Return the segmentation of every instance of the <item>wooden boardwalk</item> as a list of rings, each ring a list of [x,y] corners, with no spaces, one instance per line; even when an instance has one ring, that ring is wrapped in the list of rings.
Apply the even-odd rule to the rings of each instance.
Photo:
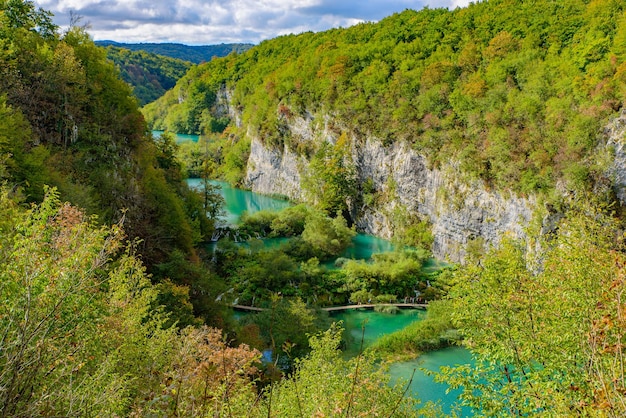
[[[320,308],[323,310],[330,312],[345,310],[362,308],[369,309],[373,309],[376,307],[382,307],[389,306],[401,308],[426,309],[428,305],[426,304],[404,303],[383,303],[379,304],[356,304],[340,306]]]
[[[333,312],[352,309],[358,309],[362,308],[367,309],[373,309],[378,306],[381,307],[387,306],[391,306],[401,308],[422,309],[426,309],[428,305],[427,304],[407,303],[384,303],[380,304],[354,304],[341,306],[325,307],[320,309],[329,312]],[[260,312],[266,310],[263,308],[241,305],[231,305],[235,309],[249,311]]]
[[[265,310],[266,309],[251,306],[239,305],[233,305],[231,306],[235,309],[249,311],[260,312]]]

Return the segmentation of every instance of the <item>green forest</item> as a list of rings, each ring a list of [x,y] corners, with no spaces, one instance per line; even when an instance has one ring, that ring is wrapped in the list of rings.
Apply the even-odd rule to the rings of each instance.
[[[133,51],[124,48],[113,46],[107,46],[107,58],[115,63],[119,69],[122,79],[132,86],[134,95],[136,96],[141,106],[153,101],[162,96],[167,90],[171,89],[182,76],[184,76],[192,64],[190,62],[146,52],[144,51]]]
[[[136,52],[142,51],[153,54],[190,62],[197,64],[210,61],[216,57],[224,57],[234,52],[238,54],[249,49],[254,45],[245,43],[235,44],[203,45],[196,46],[173,43],[123,43],[111,41],[94,41],[99,46],[121,48]]]
[[[598,131],[621,108],[624,97],[625,26],[622,1],[519,2],[510,0],[493,0],[450,11],[445,9],[406,10],[375,23],[364,23],[349,28],[285,36],[265,41],[247,52],[205,64],[188,73],[175,88],[144,110],[148,123],[155,128],[181,133],[213,132],[211,121],[220,115],[201,112],[214,106],[219,88],[232,90],[232,106],[242,113],[242,124],[268,144],[278,146],[285,144],[304,156],[315,150],[282,134],[291,119],[301,114],[331,115],[349,131],[378,138],[385,143],[404,141],[426,156],[434,168],[451,159],[458,161],[465,175],[483,180],[491,188],[513,190],[518,194],[543,193],[550,196],[559,183],[570,190],[588,187],[603,170],[602,159],[595,158]]]
[[[407,395],[409,381],[392,382],[385,370],[390,361],[457,344],[472,350],[474,364],[442,369],[434,378],[462,391],[457,404],[472,409],[476,416],[570,416],[617,417],[626,415],[626,380],[624,376],[626,261],[623,214],[613,194],[605,192],[607,151],[601,150],[602,127],[623,108],[626,63],[626,13],[618,0],[517,2],[509,0],[487,0],[461,9],[407,10],[376,23],[276,38],[246,50],[190,68],[173,88],[143,110],[119,67],[82,27],[57,28],[50,13],[27,0],[0,0],[0,385],[0,417],[64,416],[271,417],[345,416],[444,417],[442,407]],[[426,222],[397,215],[396,251],[375,255],[369,262],[339,258],[357,232],[347,213],[350,199],[392,199],[357,181],[349,150],[349,132],[373,136],[388,145],[402,140],[425,155],[434,167],[455,159],[469,176],[494,189],[545,197],[561,213],[550,232],[540,235],[538,225],[530,224],[525,242],[504,237],[500,246],[468,258],[464,264],[427,269],[433,237]],[[242,184],[252,135],[271,147],[288,147],[309,159],[311,168],[301,187],[315,198],[277,212],[245,213],[236,229],[219,225],[224,202],[209,178]],[[425,318],[347,359],[342,352],[351,337],[321,307],[352,303],[399,301],[417,289],[428,306]],[[291,119],[306,114],[331,115],[342,123],[335,143],[296,143],[285,128]],[[234,302],[265,308],[263,312],[237,320],[231,307]],[[239,127],[217,103],[225,89],[241,119]],[[203,134],[198,142],[178,145],[170,132]],[[138,65],[151,64],[153,56],[116,51]],[[188,187],[188,176],[205,181],[202,191]],[[277,239],[279,246],[266,247],[262,239]],[[226,232],[230,235],[211,243],[213,235]],[[151,129],[171,131],[155,138]],[[454,408],[448,416],[463,416]]]

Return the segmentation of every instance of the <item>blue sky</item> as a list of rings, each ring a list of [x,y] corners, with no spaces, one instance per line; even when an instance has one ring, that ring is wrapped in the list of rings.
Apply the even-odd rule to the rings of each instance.
[[[433,8],[441,7],[452,8],[466,6],[470,0],[34,0],[36,5],[55,14],[54,21],[62,28],[68,24],[71,12],[82,17],[81,24],[89,24],[89,31],[95,40],[114,40],[120,42],[175,42],[193,45],[243,42],[258,43],[263,40],[286,34],[308,31],[320,31],[335,27],[345,27],[366,21],[376,21],[392,14],[407,9],[419,10],[426,6]]]

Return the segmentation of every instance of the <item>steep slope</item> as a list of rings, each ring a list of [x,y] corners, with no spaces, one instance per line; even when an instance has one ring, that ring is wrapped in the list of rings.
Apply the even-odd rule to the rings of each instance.
[[[124,48],[112,46],[106,48],[108,58],[119,68],[122,79],[132,86],[134,95],[138,100],[140,105],[144,105],[157,99],[174,86],[179,79],[183,76],[192,65],[190,62],[146,52],[144,51],[133,51]]]
[[[473,4],[465,9],[406,11],[381,21],[317,34],[309,33],[266,41],[243,54],[208,63],[191,72],[159,101],[144,109],[150,125],[175,131],[212,132],[210,121],[228,114],[239,128],[228,129],[233,139],[251,143],[252,154],[247,167],[246,186],[263,192],[278,192],[323,205],[333,200],[333,210],[348,211],[362,229],[388,236],[431,224],[437,255],[463,259],[468,243],[478,251],[509,230],[517,236],[533,217],[539,220],[564,204],[564,197],[611,182],[605,176],[609,166],[601,128],[620,111],[624,97],[626,27],[622,2],[609,0],[520,3],[508,0],[495,0]],[[335,187],[337,180],[315,168],[339,162],[353,166],[357,187]],[[336,145],[344,137],[351,151],[336,159],[324,144]],[[325,196],[324,188],[337,190],[340,196]],[[611,200],[611,190],[604,188],[602,193]],[[308,181],[317,177],[323,182]]]
[[[186,189],[167,143],[155,143],[148,133],[145,123],[130,89],[121,79],[112,64],[106,60],[104,50],[96,46],[81,28],[71,28],[62,36],[58,35],[46,11],[36,10],[32,2],[6,2],[0,6],[0,112],[0,175],[13,191],[27,201],[36,202],[42,199],[45,185],[57,186],[62,198],[98,216],[101,222],[111,224],[125,217],[125,229],[131,239],[138,239],[137,246],[149,267],[165,261],[175,249],[192,258],[197,233],[192,230],[191,223],[207,224],[208,220],[203,216],[198,196]]]

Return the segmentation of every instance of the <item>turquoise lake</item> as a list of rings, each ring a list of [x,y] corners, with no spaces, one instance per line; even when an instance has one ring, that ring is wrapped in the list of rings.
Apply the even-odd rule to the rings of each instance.
[[[194,142],[198,142],[199,138],[199,135],[181,134],[174,134],[176,143],[180,143],[190,141]],[[152,131],[151,131],[153,136],[156,137],[160,136],[164,131],[154,130]]]
[[[408,384],[415,369],[409,392],[412,396],[421,400],[421,405],[429,401],[440,404],[444,413],[449,414],[461,390],[457,390],[447,393],[448,385],[435,382],[432,376],[428,375],[426,371],[438,372],[440,367],[467,364],[473,364],[470,352],[466,349],[459,347],[448,348],[426,353],[414,360],[394,363],[389,366],[389,372],[392,383],[403,381]],[[377,339],[384,335],[400,330],[415,321],[422,319],[427,313],[423,310],[401,310],[395,314],[383,313],[362,309],[353,309],[337,313],[333,313],[331,317],[342,321],[345,328],[350,334],[351,340],[346,350],[346,355],[351,356],[357,355],[361,348],[361,339],[363,339],[363,347],[367,348]],[[470,408],[461,408],[461,416],[473,416]]]
[[[220,187],[220,192],[225,201],[224,216],[221,218],[222,222],[228,225],[236,225],[244,211],[248,213],[254,213],[261,210],[280,210],[292,205],[287,201],[232,187],[227,182],[211,180],[209,183]],[[376,253],[393,251],[394,247],[391,242],[374,236],[363,234],[357,234],[353,240],[353,245],[347,248],[345,252],[339,256],[345,258],[366,260]],[[187,179],[189,186],[198,189],[202,189],[203,185],[201,179]],[[265,240],[270,245],[277,245],[285,240],[275,239],[273,240]],[[329,266],[334,263],[330,261]]]
[[[392,383],[401,379],[408,383],[415,368],[416,371],[408,393],[424,402],[430,401],[440,403],[445,413],[449,413],[456,399],[457,392],[446,394],[447,385],[438,383],[421,369],[436,371],[442,366],[471,363],[470,351],[462,348],[455,347],[424,354],[414,361],[393,363],[389,369]],[[350,346],[346,348],[346,355],[357,355],[360,349],[362,332],[364,326],[364,349],[381,336],[401,329],[413,322],[422,319],[426,312],[422,310],[402,310],[395,314],[382,313],[361,309],[352,309],[331,315],[337,320],[343,321],[344,326],[351,336]],[[274,198],[231,187],[228,183],[211,180],[211,184],[220,186],[222,195],[225,200],[225,213],[222,221],[231,225],[236,225],[243,211],[253,213],[262,210],[280,210],[291,205],[288,201]],[[395,246],[389,241],[365,234],[358,234],[353,240],[353,246],[349,247],[342,257],[368,260],[373,254],[393,250]],[[447,265],[435,259],[428,261],[426,268],[433,270]],[[188,184],[195,188],[202,188],[201,179],[188,179]],[[265,240],[268,246],[278,245],[286,239],[283,238]],[[470,409],[461,409],[462,416],[472,416]]]

